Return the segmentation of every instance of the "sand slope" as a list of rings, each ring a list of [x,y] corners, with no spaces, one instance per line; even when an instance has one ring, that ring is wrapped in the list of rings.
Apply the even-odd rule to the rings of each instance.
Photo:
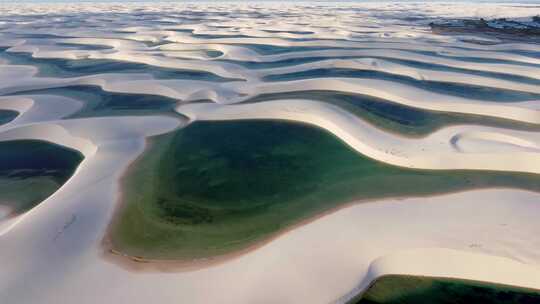
[[[0,109],[17,110],[19,117],[0,127],[0,141],[19,139],[41,139],[79,150],[86,157],[71,179],[50,197],[24,215],[6,220],[2,218],[9,210],[0,209],[0,300],[6,303],[284,303],[343,303],[364,290],[377,277],[388,274],[434,275],[480,280],[540,289],[540,223],[538,219],[540,194],[508,189],[487,189],[429,197],[384,200],[359,204],[355,203],[285,233],[260,248],[221,263],[186,272],[132,272],[107,259],[103,241],[120,196],[119,180],[130,163],[143,152],[146,138],[171,131],[198,120],[279,119],[306,123],[330,131],[358,152],[382,162],[398,166],[425,169],[472,169],[540,173],[540,133],[477,125],[453,125],[419,138],[402,137],[382,130],[343,109],[323,102],[299,98],[247,103],[257,95],[320,90],[366,95],[416,109],[492,117],[535,126],[540,125],[540,46],[523,40],[508,41],[501,37],[484,37],[465,34],[439,35],[429,31],[428,22],[446,18],[498,17],[525,18],[540,14],[540,9],[532,4],[472,3],[311,3],[292,4],[272,3],[155,3],[5,4],[0,7]],[[89,102],[83,98],[27,92],[32,90],[76,86],[96,86],[107,92],[156,95],[177,99],[177,114],[156,111],[144,116],[119,116],[67,119]],[[284,74],[313,72],[322,69],[344,69],[366,73],[381,72],[389,78],[320,76],[290,81],[279,80]],[[423,80],[451,84],[458,92],[432,90]],[[508,99],[487,98],[495,88]]]

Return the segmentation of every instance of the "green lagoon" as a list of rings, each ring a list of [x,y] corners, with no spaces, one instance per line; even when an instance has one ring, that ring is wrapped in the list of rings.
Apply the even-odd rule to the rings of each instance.
[[[11,110],[0,110],[0,125],[2,125],[8,123],[16,118],[19,114],[19,112]]]
[[[225,122],[195,122],[183,129],[153,138],[147,151],[133,164],[123,181],[123,204],[112,226],[111,239],[115,249],[128,255],[152,259],[189,259],[217,256],[241,249],[270,237],[292,225],[355,200],[369,200],[392,197],[422,196],[481,187],[513,187],[540,191],[540,182],[534,174],[478,171],[444,171],[407,169],[384,164],[359,154],[329,132],[308,125],[279,121],[229,121]]]
[[[43,141],[35,140],[15,140],[0,142],[0,204],[9,207],[15,215],[29,210],[47,198],[62,186],[73,174],[83,158],[82,154],[77,151],[58,145]]]
[[[536,132],[540,132],[540,125],[533,124],[499,118],[478,115],[425,110],[366,95],[347,93],[337,91],[318,90],[292,92],[261,94],[244,102],[249,103],[286,99],[307,99],[325,102],[339,107],[380,129],[404,136],[411,137],[419,137],[428,135],[441,128],[459,124],[478,125]]]
[[[164,68],[135,62],[105,59],[79,59],[75,60],[71,59],[49,58],[33,58],[30,53],[12,52],[7,52],[5,48],[0,48],[0,59],[6,60],[13,65],[31,65],[38,68],[39,71],[37,75],[41,77],[75,77],[92,75],[104,73],[134,73],[149,74],[158,79],[184,79],[221,82],[232,81],[237,79],[224,78],[209,72],[169,68]]]
[[[158,95],[144,94],[134,94],[111,92],[105,91],[98,86],[86,85],[77,85],[73,86],[22,91],[13,95],[37,95],[41,94],[52,95],[56,95],[71,98],[84,102],[84,106],[77,112],[69,116],[69,118],[98,117],[103,116],[143,115],[169,114],[173,114],[178,101],[174,99]]]

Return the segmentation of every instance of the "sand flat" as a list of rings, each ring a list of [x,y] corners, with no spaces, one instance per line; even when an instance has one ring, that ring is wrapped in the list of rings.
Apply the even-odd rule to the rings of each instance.
[[[288,4],[270,3],[152,3],[8,4],[0,6],[0,109],[18,111],[18,117],[0,127],[0,141],[23,139],[45,140],[80,151],[86,157],[67,184],[27,213],[0,222],[0,298],[8,303],[94,303],[98,302],[161,303],[343,303],[365,290],[374,279],[387,274],[429,275],[477,280],[540,289],[540,244],[537,240],[540,193],[506,189],[485,189],[428,197],[394,198],[359,204],[354,202],[293,227],[273,239],[222,261],[183,271],[137,272],[107,260],[103,242],[121,196],[120,180],[131,163],[144,152],[147,138],[170,132],[198,120],[279,119],[305,123],[326,129],[359,153],[386,164],[426,170],[463,169],[540,173],[540,133],[478,124],[448,126],[419,138],[409,138],[385,131],[341,108],[315,100],[296,98],[250,103],[257,95],[317,90],[369,95],[409,108],[494,118],[540,126],[539,99],[502,101],[481,99],[465,89],[458,96],[449,92],[435,92],[397,81],[348,77],[321,77],[290,81],[267,81],[264,77],[324,69],[346,69],[386,73],[419,81],[431,81],[528,94],[539,94],[540,68],[538,44],[465,34],[443,35],[432,32],[427,24],[433,20],[459,18],[526,18],[540,14],[540,7],[522,3],[347,3]],[[157,95],[177,100],[176,113],[165,111],[139,116],[125,115],[69,118],[89,102],[82,97],[69,97],[46,93],[32,94],[26,92],[81,85],[97,86],[105,92]],[[101,70],[98,60],[141,65],[142,69]],[[161,68],[181,71],[187,77],[155,77]],[[75,77],[68,71],[80,71]]]

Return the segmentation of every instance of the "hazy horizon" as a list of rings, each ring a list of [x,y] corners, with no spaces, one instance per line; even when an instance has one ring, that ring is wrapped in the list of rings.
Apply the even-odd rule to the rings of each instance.
[[[461,0],[427,0],[423,1],[419,0],[334,0],[336,1],[328,0],[312,0],[308,1],[304,0],[292,0],[288,1],[276,0],[161,0],[157,1],[139,0],[76,0],[78,1],[70,0],[28,0],[12,1],[0,0],[0,3],[8,3],[12,4],[21,3],[93,3],[152,3],[175,2],[197,3],[212,2],[219,2],[223,3],[232,2],[277,2],[292,3],[290,2],[301,3],[317,2],[320,3],[343,3],[360,2],[358,3],[367,2],[407,2],[414,3],[431,2],[464,3],[468,2],[473,3],[536,3],[540,4],[540,0]]]

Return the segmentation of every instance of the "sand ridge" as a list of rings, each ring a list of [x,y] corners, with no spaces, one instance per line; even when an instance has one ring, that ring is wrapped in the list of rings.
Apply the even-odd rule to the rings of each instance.
[[[276,119],[296,121],[324,128],[361,153],[384,163],[420,169],[474,169],[540,173],[540,135],[536,132],[477,125],[453,125],[419,138],[409,138],[384,131],[335,105],[307,99],[284,99],[254,103],[245,102],[260,94],[321,90],[367,95],[416,109],[477,115],[540,125],[539,89],[540,73],[539,45],[521,42],[503,43],[498,38],[466,35],[440,35],[430,32],[427,22],[442,18],[471,17],[498,17],[521,18],[540,13],[537,8],[519,4],[483,3],[479,4],[355,3],[339,6],[329,3],[287,5],[280,3],[147,3],[127,4],[83,3],[79,4],[7,4],[0,7],[0,46],[5,47],[5,58],[0,55],[0,108],[20,112],[16,119],[0,127],[0,141],[19,139],[41,139],[78,150],[86,157],[72,177],[59,190],[29,212],[14,218],[0,219],[0,298],[9,303],[91,303],[107,301],[138,303],[175,303],[179,300],[188,303],[299,303],[343,303],[365,289],[375,278],[389,274],[410,274],[461,277],[540,289],[540,243],[536,242],[538,229],[539,193],[506,189],[485,189],[430,197],[390,198],[374,202],[350,205],[292,228],[267,242],[219,263],[210,263],[187,272],[134,272],[105,259],[103,241],[121,195],[119,182],[129,166],[143,151],[148,137],[172,131],[199,120]],[[86,100],[51,94],[33,94],[26,91],[79,85],[96,86],[107,92],[158,95],[177,100],[176,112],[185,116],[162,115],[67,118],[84,107]],[[436,81],[530,95],[525,99],[503,101],[479,97],[466,89],[458,96],[388,79],[341,77],[319,77],[280,82],[280,75],[312,71],[320,69],[345,69],[368,72],[380,72],[419,81]],[[142,65],[144,69],[75,73],[94,60],[104,60]],[[68,59],[65,68],[75,74],[61,76],[49,65],[32,65],[39,60]],[[160,68],[182,70],[186,78],[156,78],[149,70]],[[221,81],[205,79],[208,74]],[[485,44],[466,42],[474,39]]]

